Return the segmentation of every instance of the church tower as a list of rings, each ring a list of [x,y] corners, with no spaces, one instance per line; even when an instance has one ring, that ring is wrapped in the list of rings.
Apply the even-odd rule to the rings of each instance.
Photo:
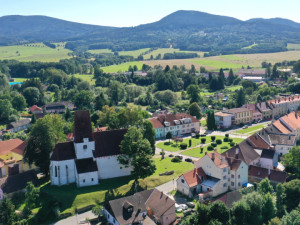
[[[87,111],[75,111],[74,116],[75,114],[74,123],[74,145],[76,157],[78,159],[90,158],[92,157],[93,159],[93,152],[95,149],[95,142],[94,142],[92,129],[90,116],[89,111],[85,110]]]

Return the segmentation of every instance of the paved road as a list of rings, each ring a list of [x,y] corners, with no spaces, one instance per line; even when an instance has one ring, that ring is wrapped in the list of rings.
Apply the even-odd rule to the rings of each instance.
[[[79,222],[85,221],[86,217],[87,218],[91,219],[96,218],[94,214],[93,215],[92,211],[90,211],[80,214],[78,214],[76,218],[76,216],[72,216],[65,219],[64,219],[52,224],[53,225],[76,225],[81,223]]]
[[[169,192],[176,189],[177,186],[176,179],[174,179],[170,181],[157,187],[156,188],[161,191],[167,194]]]

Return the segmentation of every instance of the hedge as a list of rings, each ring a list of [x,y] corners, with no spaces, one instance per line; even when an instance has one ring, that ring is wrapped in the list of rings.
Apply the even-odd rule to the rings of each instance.
[[[187,148],[187,144],[185,143],[181,143],[180,146],[181,149],[186,149]]]
[[[207,147],[207,150],[210,151],[214,150],[214,147],[210,145],[210,146]]]
[[[217,147],[217,143],[211,143],[211,146],[216,147]]]
[[[218,145],[222,144],[222,140],[218,139],[217,138],[216,142]]]

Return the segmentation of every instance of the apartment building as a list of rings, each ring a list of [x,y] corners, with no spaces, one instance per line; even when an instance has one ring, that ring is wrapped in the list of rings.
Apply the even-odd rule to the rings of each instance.
[[[156,139],[165,138],[167,133],[171,132],[173,136],[180,136],[191,133],[200,131],[200,127],[199,120],[192,116],[188,114],[184,113],[180,113],[176,114],[163,114],[149,119],[152,123],[154,128],[156,132]]]
[[[232,114],[220,112],[216,112],[215,115],[215,121],[217,128],[226,129],[226,128],[230,128],[232,125]]]
[[[232,124],[236,125],[245,124],[250,122],[253,121],[253,110],[248,108],[235,108],[231,109],[224,111],[225,113],[232,114]]]
[[[267,102],[268,106],[272,109],[272,114],[273,118],[279,117],[291,112],[294,111],[298,110],[298,109],[300,105],[300,95],[294,95],[292,96],[286,97],[282,97],[278,99],[271,100]]]

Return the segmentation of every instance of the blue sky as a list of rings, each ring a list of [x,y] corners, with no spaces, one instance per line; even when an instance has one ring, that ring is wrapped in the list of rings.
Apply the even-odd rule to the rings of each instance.
[[[281,17],[293,20],[300,23],[300,15],[299,11],[300,5],[300,0],[204,0],[115,0],[0,0],[0,16],[9,15],[44,15],[77,22],[100,25],[115,26],[134,26],[145,23],[154,22],[171,13],[178,10],[196,10],[214,14],[230,16],[243,20],[260,17],[265,18]]]

